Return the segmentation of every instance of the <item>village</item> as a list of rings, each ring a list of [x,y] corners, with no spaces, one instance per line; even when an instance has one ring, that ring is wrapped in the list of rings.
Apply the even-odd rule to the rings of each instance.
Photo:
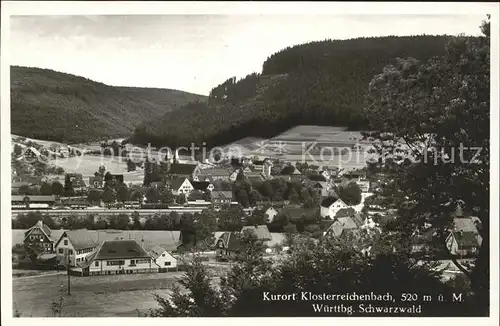
[[[13,228],[25,229],[21,242],[33,264],[47,268],[63,268],[73,275],[82,276],[139,273],[154,273],[178,270],[180,251],[201,251],[196,242],[201,242],[196,229],[207,216],[214,216],[213,236],[203,247],[203,252],[210,252],[216,262],[226,262],[237,259],[241,249],[240,240],[245,230],[250,230],[267,248],[266,255],[286,254],[285,234],[300,233],[318,241],[330,237],[341,239],[361,231],[387,233],[398,218],[396,209],[391,207],[384,195],[391,182],[377,163],[367,162],[364,168],[347,170],[300,163],[292,164],[268,157],[229,157],[216,164],[201,163],[192,158],[179,156],[177,152],[170,158],[154,163],[146,159],[142,162],[143,178],[141,184],[126,183],[123,174],[110,174],[103,165],[86,181],[81,173],[66,173],[57,177],[38,176],[33,169],[31,173],[15,173],[21,170],[30,171],[31,161],[40,162],[41,152],[29,146],[15,161],[19,169],[13,169],[12,184],[12,198]],[[479,232],[481,225],[477,218],[458,207],[453,217],[453,226],[446,236],[447,247],[452,254],[465,259],[474,258],[481,243]],[[411,239],[412,253],[428,259],[444,259],[442,254],[431,256],[427,253],[436,243],[436,229],[430,224],[425,232],[416,231]],[[144,244],[144,232],[161,232],[161,230],[179,231],[172,244],[166,248],[164,239]],[[120,235],[120,230],[144,230],[140,238]],[[21,225],[19,221],[35,215],[41,218],[32,225]],[[91,224],[86,225],[75,220],[90,220]]]

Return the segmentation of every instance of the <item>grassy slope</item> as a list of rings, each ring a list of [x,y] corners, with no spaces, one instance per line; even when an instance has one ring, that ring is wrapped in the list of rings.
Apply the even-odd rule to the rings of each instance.
[[[207,97],[176,90],[123,87],[113,87],[81,77],[45,69],[12,66],[11,71],[11,133],[34,138],[69,142],[90,141],[110,137],[129,136],[137,124],[146,119],[153,119],[174,110],[191,101],[205,101]]]

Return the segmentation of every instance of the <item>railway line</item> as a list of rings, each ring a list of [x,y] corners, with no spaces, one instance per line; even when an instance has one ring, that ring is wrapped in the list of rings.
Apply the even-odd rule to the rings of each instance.
[[[68,216],[70,215],[85,216],[89,214],[112,215],[123,214],[130,214],[136,212],[141,216],[149,216],[157,213],[160,214],[167,214],[172,212],[185,213],[191,213],[189,214],[198,213],[202,211],[207,207],[187,207],[183,208],[157,209],[127,209],[123,208],[117,209],[109,209],[105,208],[95,209],[26,209],[13,209],[11,213],[12,217],[16,217],[21,214],[26,214],[30,212],[39,212],[43,214],[49,214],[55,216]]]

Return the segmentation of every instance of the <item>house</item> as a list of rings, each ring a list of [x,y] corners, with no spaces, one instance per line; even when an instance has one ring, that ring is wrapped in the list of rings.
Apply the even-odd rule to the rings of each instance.
[[[448,236],[446,240],[446,245],[450,253],[457,256],[464,257],[468,257],[476,255],[479,251],[480,245],[481,247],[482,240],[479,234],[475,232],[471,232],[457,231],[459,232],[452,231]]]
[[[356,181],[357,186],[358,185],[362,192],[369,192],[370,190],[370,181],[366,179],[360,179]]]
[[[352,171],[347,171],[341,176],[343,177],[352,180],[361,180],[366,179],[366,171],[362,170],[350,170]]]
[[[267,222],[270,223],[271,223],[278,214],[278,211],[272,206],[268,208],[264,213],[267,218]]]
[[[71,270],[78,275],[86,276],[93,275],[128,274],[135,273],[150,273],[159,271],[158,265],[154,263],[153,259],[139,244],[136,240],[105,240],[93,253],[86,257],[84,261],[77,264],[76,268]]]
[[[172,163],[167,173],[170,179],[171,178],[180,178],[178,177],[191,179],[196,181],[198,180],[198,176],[200,173],[200,169],[198,165],[199,164],[196,164]]]
[[[26,149],[23,155],[25,159],[31,160],[40,158],[42,154],[37,149],[33,147],[30,147]]]
[[[82,174],[78,173],[66,173],[65,176],[65,183],[70,182],[71,182],[73,190],[77,191],[82,190],[86,188],[86,185],[83,179],[83,178]]]
[[[191,183],[187,178],[183,177],[179,177],[174,179],[169,182],[170,188],[173,195],[185,194],[187,197],[194,189]]]
[[[327,170],[323,170],[318,174],[320,175],[327,181],[329,181],[331,177],[331,175],[329,171]]]
[[[233,195],[232,191],[212,191],[211,196],[211,200],[214,205],[229,205],[231,204],[233,199]]]
[[[124,182],[124,175],[122,174],[116,174],[106,173],[104,177],[104,182],[106,183],[110,182],[114,184],[120,184]]]
[[[212,191],[214,190],[214,186],[211,182],[205,181],[191,181],[191,184],[194,190],[198,190],[204,192],[208,190],[208,191]]]
[[[177,259],[172,256],[167,250],[159,246],[154,246],[156,247],[151,248],[147,251],[150,256],[153,260],[153,261],[158,267],[160,272],[162,271],[166,271],[169,269],[173,268],[177,268]]]
[[[254,234],[257,238],[259,240],[264,242],[264,243],[272,240],[272,237],[267,226],[268,225],[258,225],[256,226],[244,226],[241,231],[242,234],[246,232],[250,232]]]
[[[358,226],[351,217],[342,217],[340,218],[335,218],[333,222],[330,226],[325,232],[324,235],[325,237],[332,236],[339,238],[346,235],[349,232],[356,232],[359,228]]]
[[[207,176],[211,177],[213,181],[219,180],[234,181],[236,180],[236,176],[233,176],[234,172],[237,172],[229,168],[226,168],[220,167],[218,168],[209,168],[201,170],[200,174],[207,178]],[[194,181],[201,181],[201,179],[197,178],[199,179]]]
[[[24,238],[23,242],[26,247],[31,248],[34,252],[48,254],[52,254],[54,251],[54,245],[53,241],[51,237],[52,230],[40,220],[38,222],[24,233]]]
[[[321,202],[320,207],[321,213],[321,217],[326,218],[328,217],[331,218],[335,217],[337,213],[340,209],[347,208],[349,207],[342,199],[334,197],[327,197]]]
[[[75,230],[65,231],[58,240],[55,245],[55,249],[58,263],[64,265],[70,264],[70,266],[76,266],[77,264],[85,261],[85,257],[94,252],[98,245],[90,236],[90,232],[86,229]]]
[[[237,232],[225,232],[217,239],[216,246],[216,260],[221,261],[235,260],[240,254],[242,248],[241,241],[241,233]]]
[[[89,177],[89,187],[96,188],[102,188],[104,185],[104,180],[102,176],[98,175],[97,176]]]
[[[455,213],[455,217],[453,219],[453,227],[446,239],[446,244],[449,251],[453,254],[459,256],[471,256],[477,254],[482,242],[482,238],[479,233],[478,226],[479,226],[474,217],[465,217],[460,206]]]
[[[330,183],[326,181],[316,181],[313,186],[313,188],[317,189],[321,194],[321,196],[325,197],[330,195],[333,189]]]
[[[252,163],[253,170],[261,173],[267,178],[271,177],[271,172],[273,164],[272,164],[271,160],[267,159],[263,159],[265,160],[254,160]]]

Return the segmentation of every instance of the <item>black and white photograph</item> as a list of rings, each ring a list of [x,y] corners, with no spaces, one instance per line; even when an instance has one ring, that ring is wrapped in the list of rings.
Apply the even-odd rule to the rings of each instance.
[[[405,316],[410,323],[422,317],[472,317],[453,324],[498,325],[498,62],[498,3],[453,3],[133,2],[54,2],[6,1],[2,3],[1,49],[2,125],[2,323],[19,325],[34,317],[134,317],[132,324],[150,317],[307,317],[310,323],[391,322]]]

